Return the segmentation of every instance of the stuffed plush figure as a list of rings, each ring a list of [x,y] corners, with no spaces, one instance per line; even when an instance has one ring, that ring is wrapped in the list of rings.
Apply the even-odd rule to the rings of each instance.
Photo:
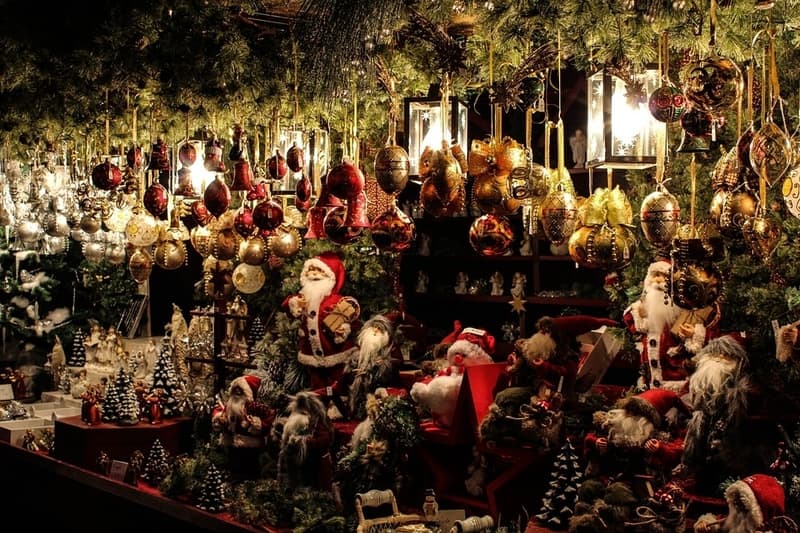
[[[458,336],[457,340],[450,345],[447,351],[447,360],[449,366],[431,379],[415,383],[412,387],[410,393],[412,398],[421,410],[429,413],[431,417],[437,425],[447,428],[451,427],[465,367],[482,364],[488,364],[493,362],[491,355],[494,351],[495,343],[494,337],[484,330],[473,328],[464,328]]]
[[[756,531],[780,531],[778,522],[785,516],[785,496],[783,486],[772,476],[761,474],[755,474],[743,478],[729,485],[725,492],[725,498],[728,504],[729,514],[721,518],[709,513],[700,516],[694,525],[694,531],[698,533],[723,532],[728,533],[748,533]]]

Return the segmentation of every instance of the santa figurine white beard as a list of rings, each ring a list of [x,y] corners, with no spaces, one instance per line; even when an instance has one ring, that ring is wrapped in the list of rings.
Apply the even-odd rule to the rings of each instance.
[[[655,430],[653,423],[644,416],[637,416],[629,414],[623,409],[613,409],[608,412],[606,423],[608,429],[608,442],[616,446],[627,447],[641,447],[653,434]]]
[[[662,281],[656,281],[649,278],[646,280],[645,289],[641,301],[640,315],[646,317],[647,324],[646,331],[650,334],[660,335],[665,327],[671,327],[677,318],[680,312],[680,308],[674,304],[673,300],[666,292],[666,282]]]
[[[328,276],[317,270],[312,270],[301,279],[302,285],[299,293],[305,300],[307,310],[318,310],[322,301],[331,294],[336,282],[335,278]]]
[[[761,525],[753,514],[742,508],[736,505],[732,505],[730,511],[730,512],[723,524],[723,530],[727,533],[752,533]]]
[[[234,434],[239,427],[243,427],[243,423],[246,417],[245,406],[248,399],[244,394],[230,394],[225,405],[225,415],[228,420],[228,430]]]
[[[725,393],[727,388],[736,377],[738,362],[721,356],[712,354],[699,357],[696,367],[689,380],[689,396],[691,405],[701,409],[704,405],[713,406],[720,395]]]

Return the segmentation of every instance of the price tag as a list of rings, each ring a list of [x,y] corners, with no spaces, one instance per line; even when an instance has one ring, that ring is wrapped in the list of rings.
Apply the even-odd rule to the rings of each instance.
[[[127,471],[129,463],[117,460],[113,460],[111,466],[109,474],[109,478],[119,481],[124,481]]]
[[[0,387],[0,401],[7,401],[14,400],[14,394],[13,389],[11,384],[2,384]]]

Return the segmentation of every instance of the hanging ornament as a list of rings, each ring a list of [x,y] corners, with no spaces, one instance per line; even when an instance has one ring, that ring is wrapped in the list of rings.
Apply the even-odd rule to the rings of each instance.
[[[345,206],[337,206],[329,209],[323,220],[323,226],[324,234],[328,239],[337,244],[346,244],[356,239],[362,232],[363,228],[357,227],[347,226],[345,222],[347,215],[347,210]]]
[[[302,171],[305,166],[305,158],[303,149],[298,146],[296,142],[294,142],[287,152],[286,159],[286,163],[289,169],[290,170],[295,173]]]
[[[374,219],[371,226],[371,236],[373,241],[378,249],[385,252],[399,253],[410,248],[414,241],[415,237],[415,227],[413,222],[394,202],[392,207]]]
[[[94,213],[87,213],[81,218],[79,226],[82,231],[88,234],[93,234],[100,230],[102,223],[99,217]],[[25,234],[30,232],[30,227],[34,227],[38,228],[38,222],[34,222],[28,221],[27,223],[23,222],[24,225],[22,231],[18,228],[17,232],[19,237],[25,242]],[[30,224],[35,224],[35,226],[31,226]]]
[[[208,140],[205,146],[204,168],[208,171],[214,173],[224,173],[226,169],[223,161],[222,160],[222,153],[223,151],[221,142],[216,137]]]
[[[302,247],[302,240],[298,231],[294,226],[284,223],[277,227],[267,241],[270,254],[279,258],[288,258],[294,256]]]
[[[97,264],[104,258],[106,247],[106,243],[101,240],[89,240],[83,242],[81,246],[84,257],[91,263]]]
[[[644,235],[648,242],[657,248],[664,248],[670,246],[675,235],[680,225],[680,206],[677,199],[664,188],[651,193],[642,200],[640,211],[641,227]]]
[[[363,190],[347,200],[346,214],[344,222],[346,226],[360,229],[370,227],[370,223],[367,212],[368,212],[368,202],[366,194]]]
[[[742,227],[742,233],[746,244],[756,257],[763,261],[767,261],[779,243],[781,238],[781,225],[775,220],[759,214],[749,218],[745,221]]]
[[[265,239],[259,235],[254,235],[242,241],[238,255],[240,260],[244,263],[255,266],[264,264],[267,260],[269,252]]]
[[[254,222],[253,212],[251,208],[245,205],[243,205],[236,213],[234,220],[234,228],[242,237],[246,238],[254,233],[256,226]]]
[[[148,280],[153,267],[153,260],[148,251],[144,248],[137,248],[131,255],[129,261],[128,268],[134,280],[139,283],[143,283]]]
[[[184,167],[192,167],[196,162],[198,156],[196,147],[191,142],[186,142],[181,145],[178,152],[178,156],[179,160]]]
[[[235,288],[240,292],[246,294],[251,294],[255,293],[262,288],[266,280],[265,272],[261,266],[255,266],[244,263],[241,263],[234,268],[232,275],[232,282]]]
[[[211,230],[207,227],[198,225],[193,228],[190,232],[190,241],[195,250],[204,258],[209,256],[213,250],[213,245],[214,243]]]
[[[384,193],[391,195],[398,194],[404,190],[408,182],[410,171],[410,163],[409,156],[404,148],[395,144],[387,144],[378,151],[375,157],[374,170],[376,181]]]
[[[225,228],[212,230],[212,254],[216,259],[223,260],[231,260],[235,258],[238,252],[240,244],[242,240],[241,236],[230,226]]]
[[[144,247],[152,245],[158,239],[159,233],[159,225],[157,220],[148,212],[137,206],[134,210],[132,216],[126,225],[125,230],[125,236],[128,242],[137,247]]]
[[[711,174],[711,185],[713,190],[733,190],[739,183],[739,167],[738,154],[735,148],[723,153],[717,161]]]
[[[231,192],[222,175],[218,173],[214,180],[207,186],[203,197],[203,201],[206,207],[211,214],[218,218],[222,216],[228,209],[231,203]]]
[[[234,165],[233,182],[229,189],[232,191],[250,191],[253,187],[253,172],[249,163],[247,160],[238,160]]]
[[[636,246],[636,238],[632,229],[625,225],[611,225],[604,223],[600,225],[583,226],[574,231],[568,241],[568,253],[575,262],[582,267],[609,270],[620,270],[629,265],[633,257]]]
[[[165,143],[163,139],[159,138],[152,146],[147,171],[167,172],[171,169],[169,158],[169,146]]]
[[[561,244],[567,241],[575,229],[578,217],[577,200],[573,194],[560,188],[548,194],[545,198],[540,208],[540,217],[543,229],[545,234],[550,241],[557,245]]]
[[[767,186],[771,187],[781,179],[789,169],[794,159],[792,149],[791,140],[787,134],[774,123],[770,114],[764,124],[754,135],[750,145],[750,164],[753,170],[766,181]]]
[[[125,260],[127,256],[125,248],[123,244],[117,242],[111,243],[106,247],[105,253],[105,257],[108,262],[114,265],[121,265]]]
[[[247,135],[241,124],[238,123],[233,126],[232,137],[232,145],[229,154],[229,159],[232,161],[239,161],[247,158]]]
[[[69,247],[69,239],[66,237],[56,237],[45,235],[43,239],[43,248],[42,253],[54,255],[65,253]],[[118,264],[117,262],[112,264]]]
[[[267,160],[267,169],[269,174],[272,179],[279,180],[283,179],[286,175],[288,171],[286,160],[278,148],[276,149],[274,155]]]
[[[731,238],[737,238],[742,236],[742,230],[745,222],[756,215],[758,200],[755,194],[748,190],[740,190],[724,197],[721,210],[718,221],[718,226],[721,233],[725,236]]]
[[[714,118],[712,114],[698,108],[692,108],[683,114],[680,120],[682,131],[682,139],[677,151],[683,153],[691,153],[709,151],[712,138],[712,129],[714,126]]]
[[[114,206],[109,214],[102,217],[102,221],[109,230],[118,233],[124,232],[126,226],[132,215],[132,209],[128,206],[122,206],[124,207]]]
[[[303,174],[301,178],[297,183],[295,189],[295,207],[302,212],[307,212],[311,206],[312,190],[312,185],[310,180],[307,175]]]
[[[168,204],[168,193],[165,187],[158,182],[154,182],[146,190],[143,197],[143,204],[146,210],[155,217],[158,218],[162,217],[166,212]]]
[[[440,150],[433,150],[427,146],[421,155],[419,167],[420,178],[424,180],[420,192],[420,201],[424,210],[435,217],[453,216],[463,209],[465,201],[465,194],[461,168],[445,141]]]
[[[119,167],[106,159],[103,163],[96,165],[93,169],[91,175],[92,183],[98,188],[102,190],[111,190],[117,187],[122,182],[122,173]]]
[[[44,225],[47,235],[55,237],[64,237],[69,235],[70,227],[67,221],[67,217],[63,213],[55,212],[50,212],[45,218]]]
[[[789,212],[795,217],[800,218],[800,159],[798,159],[789,171],[783,181],[781,191],[786,206]],[[795,154],[800,154],[799,148],[795,148]]]
[[[187,258],[187,253],[185,245],[183,241],[168,236],[159,241],[153,253],[154,263],[165,270],[175,270],[186,264]]]
[[[670,123],[679,121],[687,109],[687,102],[682,91],[674,85],[670,83],[661,86],[651,94],[648,101],[648,105],[650,112],[655,119],[661,122]]]
[[[253,210],[253,221],[256,226],[263,230],[273,230],[279,226],[284,220],[284,213],[281,204],[271,198],[268,198],[258,204]]]
[[[212,221],[212,216],[209,212],[205,204],[202,200],[194,200],[190,206],[190,211],[194,220],[201,226],[205,226]]]
[[[682,81],[686,98],[694,108],[708,112],[721,112],[733,106],[741,96],[744,86],[742,73],[738,66],[729,58],[716,56],[712,51],[712,55],[704,59],[690,63],[682,70]]]
[[[365,178],[360,169],[356,167],[352,161],[346,159],[340,164],[335,166],[329,171],[326,181],[327,188],[330,193],[341,199],[348,199],[363,191],[365,184]]]
[[[144,163],[144,155],[142,147],[137,144],[134,144],[127,150],[126,155],[126,161],[128,168],[135,172],[139,172],[142,168]]]
[[[513,229],[508,219],[504,216],[485,214],[475,219],[471,225],[469,231],[469,240],[470,244],[475,251],[484,256],[497,256],[507,254],[514,240],[514,234]]]
[[[224,299],[228,299],[233,296],[235,289],[232,280],[232,272],[233,268],[230,261],[223,260],[219,260],[214,257],[209,257],[204,260],[203,266],[204,278],[204,283],[206,295],[213,299],[219,300]]]
[[[672,281],[674,302],[681,308],[692,310],[701,309],[715,303],[722,292],[722,280],[718,269],[710,263],[689,263],[678,265],[673,271]]]
[[[256,183],[251,190],[246,193],[246,199],[249,201],[264,200],[267,196],[267,185],[265,181],[261,181]]]

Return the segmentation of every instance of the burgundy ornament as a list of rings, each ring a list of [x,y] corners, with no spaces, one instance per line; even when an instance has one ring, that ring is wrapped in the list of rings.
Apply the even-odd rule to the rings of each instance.
[[[236,161],[244,159],[247,136],[243,128],[240,124],[234,125],[232,137],[233,143],[229,155],[229,160]]]
[[[239,160],[234,165],[234,171],[233,182],[230,188],[233,191],[250,191],[252,188],[252,170],[247,160]]]
[[[267,195],[266,183],[262,181],[253,186],[248,192],[245,198],[250,201],[261,200],[266,199]]]
[[[107,158],[106,161],[94,167],[91,175],[93,184],[98,188],[102,190],[111,190],[118,186],[122,180],[122,173],[118,166],[114,165]]]
[[[234,221],[234,227],[237,232],[244,237],[248,237],[253,234],[255,228],[253,212],[248,206],[242,206],[237,212]]]
[[[126,153],[126,160],[128,167],[133,169],[137,171],[141,169],[143,165],[144,159],[144,155],[141,146],[137,145],[133,145]]]
[[[275,154],[268,159],[267,166],[269,175],[274,179],[282,179],[288,173],[288,168],[286,160],[279,150],[276,149]]]
[[[143,196],[143,204],[147,211],[156,218],[162,217],[166,212],[168,204],[168,192],[164,186],[157,182],[155,182],[148,187]]]
[[[344,160],[342,163],[332,168],[327,175],[326,183],[328,190],[332,194],[342,199],[354,197],[359,193],[364,190],[365,184],[365,178],[362,172],[350,160]]]
[[[203,199],[208,211],[218,218],[227,211],[231,202],[231,193],[230,189],[219,174],[206,188]]]
[[[206,170],[210,172],[221,173],[225,172],[226,168],[222,159],[222,146],[219,140],[215,139],[211,139],[206,143],[205,150],[204,166]]]
[[[325,235],[333,242],[341,245],[346,244],[352,241],[360,235],[362,231],[362,227],[352,227],[345,225],[346,213],[346,208],[343,206],[337,206],[329,210],[324,219],[323,226]]]
[[[324,221],[327,214],[327,208],[322,206],[316,205],[318,206],[313,207],[308,211],[306,223],[308,229],[304,237],[306,239],[320,239],[325,237]]]
[[[346,215],[344,225],[355,228],[361,228],[370,227],[370,222],[367,213],[367,197],[365,192],[362,191],[353,197],[348,199]]]
[[[170,163],[168,155],[168,146],[162,139],[158,139],[157,142],[152,145],[149,162],[147,170],[163,172],[162,171],[170,171]]]
[[[259,203],[253,210],[253,219],[256,226],[261,229],[266,229],[273,230],[279,226],[283,221],[284,217],[283,210],[279,203],[271,199],[267,199]]]
[[[178,156],[180,161],[182,165],[186,167],[190,167],[194,165],[197,159],[197,152],[195,146],[189,142],[186,142],[180,147]]]
[[[310,181],[306,175],[303,175],[301,179],[298,181],[296,186],[295,205],[301,212],[307,212],[311,205],[312,186]]]
[[[197,200],[192,203],[190,208],[192,216],[197,223],[201,226],[206,226],[211,220],[212,215],[209,212],[205,204],[202,200]]]
[[[371,237],[377,248],[382,251],[397,253],[404,251],[411,247],[415,238],[415,227],[411,219],[394,204],[391,208],[374,219],[371,226]]]
[[[303,169],[305,165],[304,154],[303,150],[294,143],[291,148],[287,151],[286,160],[287,165],[289,169],[293,172],[299,172]]]

